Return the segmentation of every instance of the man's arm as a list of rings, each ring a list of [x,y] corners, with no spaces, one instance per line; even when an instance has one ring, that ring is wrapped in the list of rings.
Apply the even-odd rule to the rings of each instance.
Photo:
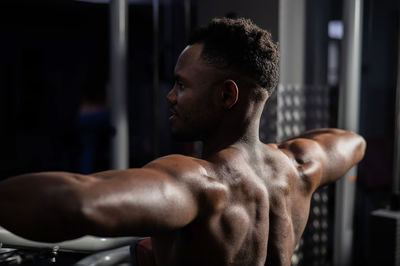
[[[41,241],[55,242],[79,237],[83,235],[112,236],[147,235],[160,233],[176,229],[184,226],[191,222],[197,215],[198,209],[196,192],[191,185],[179,179],[182,174],[197,174],[198,166],[189,159],[182,156],[175,158],[169,157],[158,160],[140,169],[107,171],[91,175],[84,175],[62,172],[53,172],[29,174],[8,179],[0,183],[0,225],[9,230],[26,238]]]
[[[278,145],[278,147],[291,158],[293,158],[296,166],[299,171],[300,175],[310,182],[312,192],[319,187],[335,181],[341,177],[352,167],[360,161],[363,157],[365,152],[366,144],[365,140],[359,135],[355,133],[338,129],[315,129],[307,132],[297,138],[291,139]]]

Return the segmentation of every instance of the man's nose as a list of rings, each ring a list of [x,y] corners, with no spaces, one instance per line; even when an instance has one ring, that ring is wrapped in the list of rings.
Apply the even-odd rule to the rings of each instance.
[[[169,92],[167,95],[167,99],[171,104],[175,104],[176,102],[176,92],[175,85]]]

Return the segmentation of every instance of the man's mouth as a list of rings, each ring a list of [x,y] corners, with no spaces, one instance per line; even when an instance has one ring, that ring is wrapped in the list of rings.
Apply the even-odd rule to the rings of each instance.
[[[171,116],[169,118],[170,120],[175,117],[177,117],[177,112],[172,108],[170,108],[170,110]]]
[[[170,110],[171,114],[178,116],[176,115],[178,115],[176,110],[175,109],[171,107]]]

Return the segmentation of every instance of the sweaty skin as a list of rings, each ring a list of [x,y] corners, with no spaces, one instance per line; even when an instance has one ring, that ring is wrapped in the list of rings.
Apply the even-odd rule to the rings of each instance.
[[[201,159],[179,155],[170,155],[151,162],[140,169],[114,170],[87,175],[59,172],[35,173],[8,179],[0,183],[0,225],[24,237],[41,241],[60,241],[88,234],[99,236],[151,236],[155,261],[158,266],[183,265],[247,265],[251,266],[272,265],[290,265],[290,259],[307,222],[312,193],[319,187],[335,181],[363,158],[366,144],[362,137],[354,133],[337,129],[320,129],[307,132],[301,136],[279,144],[264,144],[258,139],[259,121],[263,107],[268,95],[256,90],[239,89],[241,85],[205,63],[200,56],[202,49],[201,43],[186,47],[178,60],[175,70],[177,81],[168,96],[172,114],[170,118],[173,135],[186,139],[199,139],[203,141],[204,151]],[[259,93],[257,98],[251,93]]]

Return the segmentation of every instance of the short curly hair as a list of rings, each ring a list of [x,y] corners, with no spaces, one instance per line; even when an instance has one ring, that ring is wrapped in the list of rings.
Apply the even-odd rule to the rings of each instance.
[[[200,28],[194,31],[190,37],[189,41],[189,45],[199,43],[203,44],[202,58],[215,67],[229,70],[251,79],[257,84],[265,89],[271,95],[277,84],[279,79],[279,51],[278,44],[274,43],[269,32],[260,28],[249,19],[241,18],[236,19],[222,18],[215,18],[205,27]]]

